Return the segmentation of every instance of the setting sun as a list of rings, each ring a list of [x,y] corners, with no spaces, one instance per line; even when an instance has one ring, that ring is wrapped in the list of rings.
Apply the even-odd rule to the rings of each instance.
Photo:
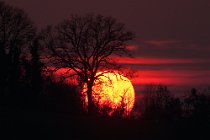
[[[102,77],[101,75],[97,80],[95,80],[93,88],[92,87],[93,92],[92,94],[93,100],[96,106],[97,106],[101,109],[103,109],[108,106],[111,110],[108,112],[111,116],[113,112],[118,109],[123,109],[123,112],[125,115],[130,113],[131,112],[134,105],[135,95],[134,89],[132,84],[130,80],[127,78],[117,73],[104,72]],[[87,95],[86,93],[87,89],[86,85],[84,85],[82,94],[83,93],[85,96],[85,102],[87,106]],[[102,72],[98,72],[97,75],[103,74],[102,73]]]

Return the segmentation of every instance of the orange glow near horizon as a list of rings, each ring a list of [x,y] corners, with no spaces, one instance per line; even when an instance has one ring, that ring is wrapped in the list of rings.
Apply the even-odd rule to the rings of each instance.
[[[141,87],[148,84],[161,84],[165,85],[182,86],[186,86],[203,85],[205,81],[209,81],[210,70],[209,72],[209,70],[203,71],[205,70],[198,72],[200,71],[194,70],[175,70],[168,68],[169,69],[149,70],[151,69],[141,70],[137,69],[132,73],[134,74],[132,77],[132,84],[135,85],[141,85]],[[60,81],[60,78],[61,80],[63,76],[67,76],[75,73],[71,70],[70,69],[70,72],[68,68],[62,68],[57,71],[53,73],[52,78],[56,81]],[[77,79],[76,79],[73,77],[65,79],[65,83],[70,84],[78,84]],[[44,76],[51,76],[50,73],[45,73]],[[48,69],[56,69],[53,67],[48,67]],[[124,72],[126,70],[125,68]]]
[[[94,85],[92,89],[93,90],[92,95],[94,103],[101,109],[105,109],[103,108],[108,107],[111,109],[108,113],[110,115],[117,109],[123,109],[123,113],[126,115],[127,115],[131,112],[134,105],[135,98],[135,94],[133,86],[130,80],[127,78],[117,73],[104,73],[102,77],[101,75],[96,81],[95,79]],[[85,103],[87,107],[88,98],[87,100],[87,87],[85,84],[83,90],[82,94],[85,94]],[[102,72],[98,72],[97,75],[102,74]]]

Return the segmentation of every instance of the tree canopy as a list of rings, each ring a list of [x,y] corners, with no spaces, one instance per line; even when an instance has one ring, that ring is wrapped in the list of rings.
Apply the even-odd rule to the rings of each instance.
[[[15,82],[17,81],[21,74],[20,72],[20,68],[21,58],[23,54],[27,55],[29,55],[25,53],[28,48],[31,44],[31,42],[35,35],[35,28],[25,12],[20,9],[16,8],[13,7],[8,5],[3,2],[0,2],[0,61],[1,67],[2,67],[0,71],[2,75],[0,79],[1,89],[0,89],[3,94],[6,89],[10,90],[14,90]],[[8,87],[8,85],[10,86],[12,87]]]
[[[117,22],[114,18],[110,17],[106,17],[99,15],[89,15],[85,16],[73,16],[69,19],[65,20],[56,26],[54,27],[50,26],[43,31],[41,35],[43,39],[43,44],[49,49],[48,54],[48,59],[51,63],[57,70],[65,67],[69,69],[69,71],[74,71],[68,76],[73,76],[77,75],[82,83],[86,83],[88,88],[87,92],[88,96],[88,103],[89,111],[93,105],[91,97],[92,93],[92,87],[95,79],[103,75],[103,70],[111,70],[115,69],[116,65],[113,60],[111,56],[120,56],[128,54],[127,44],[129,40],[132,40],[134,36],[132,32],[127,31],[124,25]],[[97,71],[102,71],[102,74],[96,76]]]

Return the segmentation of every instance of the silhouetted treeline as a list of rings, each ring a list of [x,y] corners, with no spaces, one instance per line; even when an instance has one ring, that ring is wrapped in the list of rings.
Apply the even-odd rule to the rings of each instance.
[[[29,111],[40,110],[53,111],[51,106],[55,106],[55,108],[60,108],[60,111],[68,107],[69,111],[78,109],[81,106],[77,105],[74,105],[78,99],[76,92],[76,88],[72,86],[53,82],[49,77],[43,76],[43,69],[46,67],[41,62],[40,50],[41,51],[40,39],[35,26],[25,12],[17,8],[8,5],[3,2],[0,2],[0,67],[1,65],[0,72],[1,73],[0,80],[0,100],[1,104],[0,109],[4,111],[10,111],[25,110]],[[61,107],[61,104],[66,104],[66,106]]]
[[[0,74],[0,129],[1,127],[0,136],[3,139],[87,139],[176,139],[189,139],[192,137],[199,139],[209,138],[208,130],[210,130],[210,90],[203,91],[199,91],[193,88],[185,97],[180,98],[173,96],[166,86],[160,85],[151,85],[146,87],[144,97],[141,99],[140,104],[136,104],[132,113],[128,116],[123,116],[123,106],[118,108],[114,113],[112,117],[106,114],[110,108],[105,108],[93,116],[87,115],[83,108],[83,103],[80,98],[79,89],[77,86],[66,84],[64,81],[56,82],[49,76],[43,75],[43,71],[48,65],[42,63],[40,53],[44,49],[41,45],[39,36],[35,27],[25,12],[17,8],[12,7],[0,1]]]
[[[210,127],[210,91],[206,90],[200,91],[194,88],[187,94],[185,96],[179,97],[174,96],[174,94],[170,92],[166,86],[160,85],[150,85],[145,88],[145,94],[142,100],[144,106],[139,121],[148,126],[154,131],[158,131],[157,135],[162,139],[189,139],[192,137],[197,139],[201,139],[209,137],[208,131]]]

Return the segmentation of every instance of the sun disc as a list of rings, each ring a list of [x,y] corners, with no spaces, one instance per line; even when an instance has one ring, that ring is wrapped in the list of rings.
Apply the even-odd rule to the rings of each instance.
[[[99,72],[95,75],[103,75],[94,81],[94,84],[92,88],[92,99],[95,105],[102,109],[106,107],[109,107],[111,110],[107,113],[111,115],[112,113],[118,109],[123,109],[124,114],[127,115],[131,112],[134,105],[135,98],[135,94],[133,86],[130,80],[122,75],[119,74],[115,72]],[[82,94],[85,95],[85,103],[87,107],[88,98],[87,100],[87,95],[86,90],[87,92],[87,87],[88,86],[84,85]]]

